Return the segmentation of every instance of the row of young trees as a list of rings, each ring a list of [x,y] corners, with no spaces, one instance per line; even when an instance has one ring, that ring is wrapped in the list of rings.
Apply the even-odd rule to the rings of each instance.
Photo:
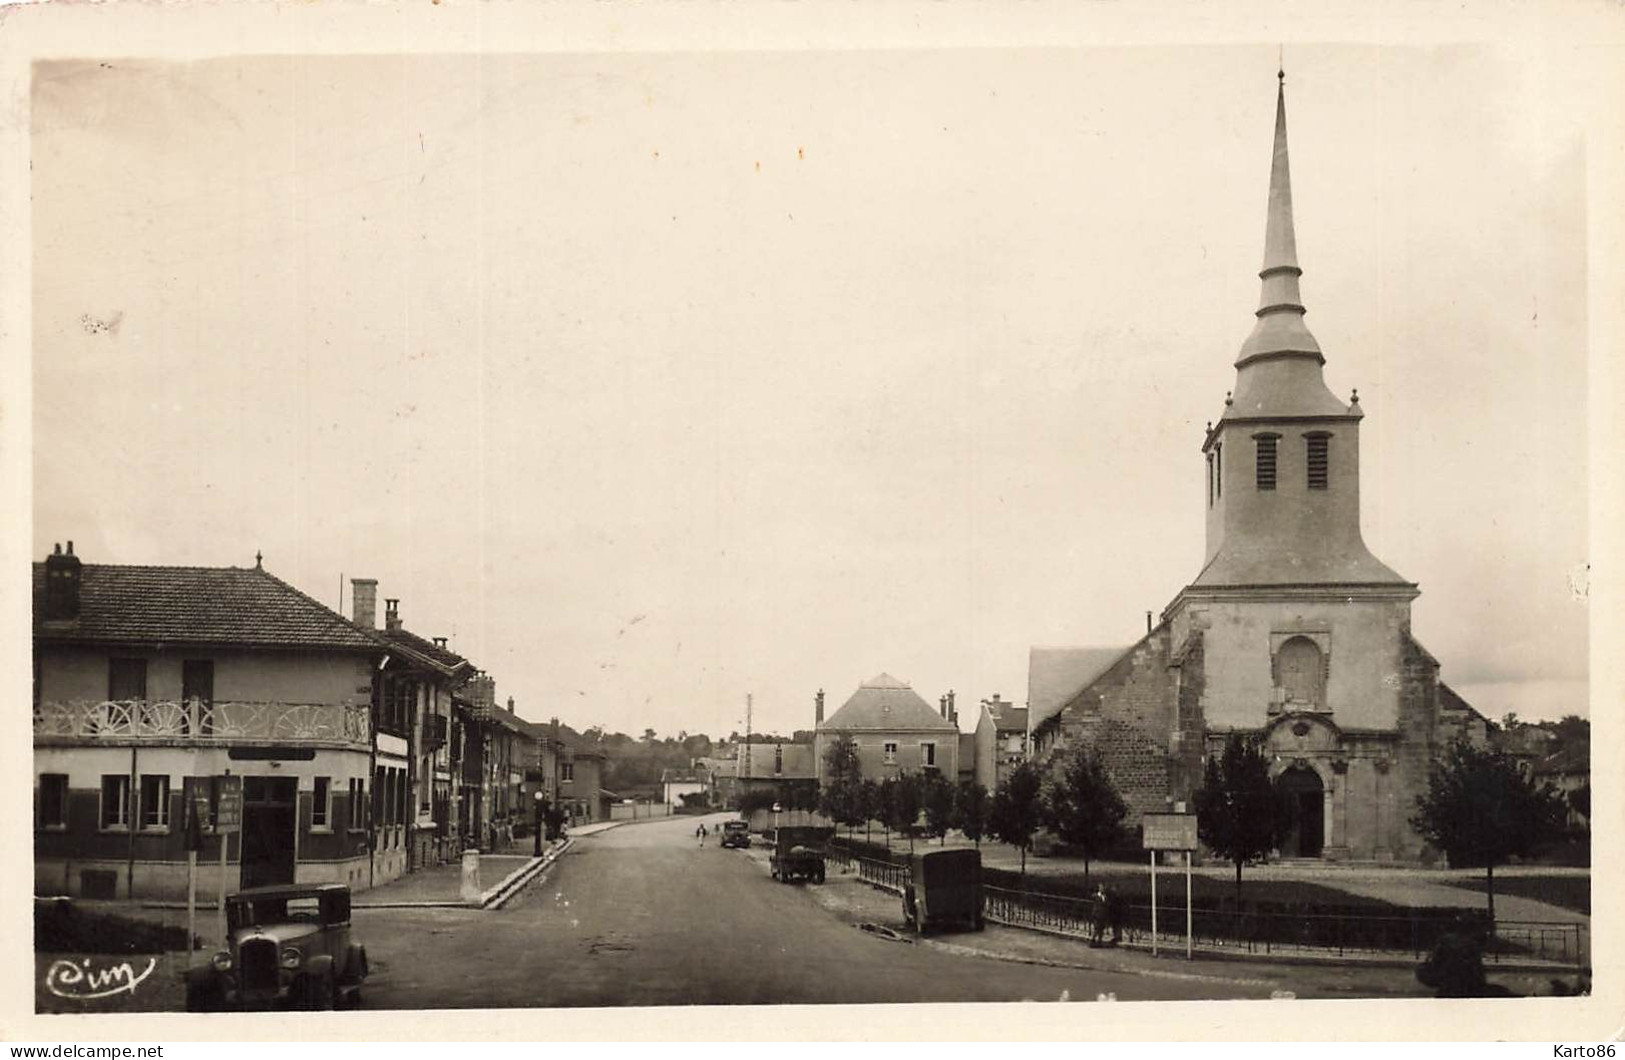
[[[863,777],[855,743],[844,737],[825,752],[826,782],[817,795],[817,809],[851,831],[861,824],[869,834],[874,823],[906,837],[942,838],[954,828],[979,845],[984,835],[1019,849],[1022,875],[1036,836],[1045,828],[1083,857],[1086,882],[1092,861],[1126,842],[1126,804],[1099,756],[1085,746],[1071,749],[1047,775],[1030,761],[1015,766],[992,794],[973,780],[954,785],[937,775],[903,774],[878,781]],[[1434,765],[1427,794],[1417,800],[1411,825],[1455,865],[1486,866],[1489,914],[1494,917],[1494,868],[1513,856],[1524,855],[1561,832],[1566,805],[1558,793],[1527,778],[1509,756],[1458,742]],[[1292,820],[1291,809],[1271,778],[1268,759],[1255,741],[1232,736],[1221,754],[1209,757],[1195,801],[1199,839],[1217,858],[1233,863],[1239,903],[1243,867],[1263,860],[1284,841]]]

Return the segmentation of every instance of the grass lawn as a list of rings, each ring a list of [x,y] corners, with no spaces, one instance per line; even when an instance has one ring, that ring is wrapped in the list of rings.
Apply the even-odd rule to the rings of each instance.
[[[1572,911],[1591,915],[1591,877],[1560,876],[1544,877],[1536,876],[1498,877],[1495,887],[1496,895],[1509,895],[1537,900]],[[1477,878],[1451,881],[1449,885],[1484,895],[1486,888],[1485,879]]]
[[[1275,903],[1296,907],[1313,905],[1365,912],[1375,915],[1403,915],[1405,908],[1377,898],[1353,894],[1317,883],[1250,878],[1244,870],[1241,892],[1243,903]],[[1149,869],[1130,872],[1115,864],[1091,871],[1087,888],[1082,873],[1028,875],[1026,885],[1029,892],[1078,897],[1090,895],[1096,885],[1103,882],[1132,904],[1150,904]],[[1192,877],[1192,898],[1199,904],[1233,900],[1236,891],[1233,877],[1223,879],[1200,875]],[[1159,906],[1172,901],[1183,907],[1185,882],[1183,871],[1170,868],[1157,872]],[[1015,889],[1018,873],[984,869],[987,884]]]

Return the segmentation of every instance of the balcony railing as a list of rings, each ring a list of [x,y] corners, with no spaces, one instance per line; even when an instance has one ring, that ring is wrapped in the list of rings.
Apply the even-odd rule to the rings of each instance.
[[[370,707],[365,705],[264,702],[206,702],[195,699],[188,702],[135,700],[46,702],[35,705],[33,719],[35,742],[105,743],[174,742],[223,745],[237,743],[328,744],[367,748],[370,744]]]

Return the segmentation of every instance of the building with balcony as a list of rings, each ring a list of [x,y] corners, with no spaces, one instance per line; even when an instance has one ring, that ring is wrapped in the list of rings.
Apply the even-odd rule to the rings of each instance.
[[[398,598],[386,598],[383,628],[376,627],[377,581],[358,577],[351,580],[354,625],[379,640],[387,651],[382,665],[374,708],[376,736],[373,810],[376,823],[375,881],[380,883],[421,867],[443,863],[459,853],[451,730],[454,696],[475,676],[475,666],[447,646],[447,637],[424,638],[404,627]]]
[[[335,881],[362,888],[371,884],[369,789],[372,779],[374,678],[386,650],[380,641],[256,564],[251,569],[83,564],[70,543],[33,567],[33,757],[36,893],[90,897],[184,898],[187,889],[186,796],[222,777],[241,778],[241,828],[235,835],[209,837],[199,859],[199,893],[210,894],[221,885],[216,850],[224,838],[226,889],[281,883]]]

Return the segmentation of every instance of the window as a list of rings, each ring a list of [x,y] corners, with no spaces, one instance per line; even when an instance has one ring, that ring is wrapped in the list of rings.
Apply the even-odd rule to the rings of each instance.
[[[38,819],[39,827],[46,829],[65,829],[67,824],[68,777],[63,774],[42,774],[39,779],[39,802]]]
[[[1218,498],[1222,499],[1222,484],[1223,480],[1222,461],[1222,443],[1217,443],[1214,448],[1215,468],[1215,493]]]
[[[561,783],[572,783],[574,778],[573,762],[566,761],[559,764],[560,776]]]
[[[311,818],[311,829],[331,829],[331,778],[326,776],[318,776],[314,778]]]
[[[404,823],[408,815],[409,801],[410,792],[407,783],[407,775],[405,770],[391,770],[396,779],[395,792],[395,808],[393,820],[397,823]]]
[[[1215,499],[1215,461],[1213,453],[1208,453],[1206,459],[1207,469],[1208,503],[1211,508]]]
[[[1313,490],[1324,490],[1328,488],[1329,454],[1329,435],[1325,433],[1313,433],[1306,436],[1307,487]]]
[[[142,775],[140,791],[141,827],[148,830],[168,829],[170,809],[169,804],[170,780],[168,775],[150,775]]]
[[[898,743],[889,741],[884,743],[884,762],[887,764],[895,764],[897,760]]]
[[[920,744],[920,758],[922,767],[927,768],[936,768],[936,744],[928,742],[924,742]]]
[[[1274,490],[1276,486],[1277,458],[1277,445],[1278,435],[1267,434],[1254,436],[1257,445],[1256,458],[1256,485],[1259,490]]]
[[[394,677],[386,682],[383,697],[380,726],[396,735],[405,735],[410,714],[416,699],[416,687],[414,683]]]
[[[128,775],[102,775],[101,791],[100,828],[124,830],[130,827],[130,779]]]
[[[109,658],[108,699],[112,701],[146,700],[146,689],[147,663],[145,659],[133,658]]]
[[[354,830],[364,830],[366,826],[365,813],[365,801],[366,795],[364,778],[351,778],[348,783],[349,805],[349,829]]]
[[[779,775],[783,773],[783,756],[782,745],[775,745],[775,764],[774,771],[775,775]]]

